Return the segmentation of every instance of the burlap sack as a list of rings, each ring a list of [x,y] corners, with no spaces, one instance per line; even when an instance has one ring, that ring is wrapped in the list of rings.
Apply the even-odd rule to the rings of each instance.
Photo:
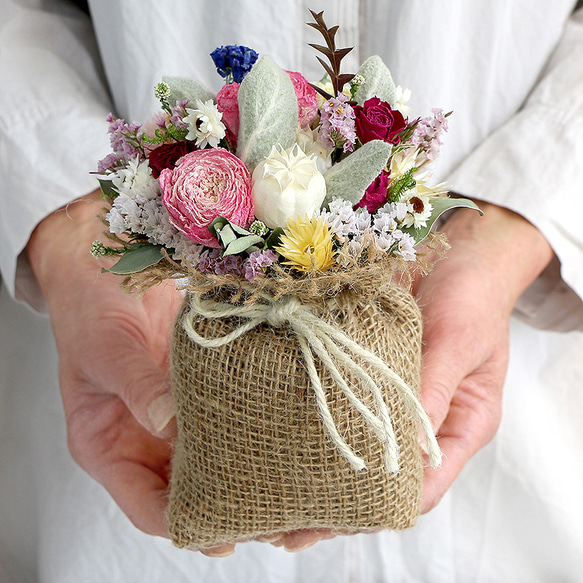
[[[172,353],[172,382],[178,428],[172,471],[168,521],[173,543],[179,547],[195,546],[201,548],[272,533],[312,528],[324,528],[369,531],[382,528],[401,529],[413,526],[419,513],[423,470],[416,421],[395,387],[383,385],[400,451],[400,472],[388,475],[383,465],[383,451],[381,443],[320,364],[316,362],[334,420],[345,441],[366,461],[367,469],[356,472],[335,448],[322,422],[294,332],[289,327],[277,328],[262,324],[224,347],[208,349],[199,348],[186,334],[181,322],[189,307],[188,297],[175,326]],[[313,310],[379,356],[414,389],[418,391],[421,353],[421,314],[412,296],[398,286],[379,288],[378,296],[363,301],[361,295],[345,290],[332,301],[314,303]],[[236,319],[198,319],[197,332],[206,337],[220,337],[240,324]],[[359,387],[357,381],[344,371],[353,389],[366,405],[374,409],[372,397]]]

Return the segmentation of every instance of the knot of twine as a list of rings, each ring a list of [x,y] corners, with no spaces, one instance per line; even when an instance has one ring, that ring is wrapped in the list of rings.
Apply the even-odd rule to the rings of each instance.
[[[388,473],[397,473],[399,469],[399,451],[388,408],[381,389],[369,374],[348,355],[347,350],[372,367],[379,376],[393,385],[399,390],[406,404],[418,418],[426,438],[430,466],[437,467],[441,462],[441,453],[430,421],[412,389],[384,361],[369,350],[362,347],[343,332],[316,315],[306,306],[291,295],[275,302],[271,297],[262,296],[266,303],[238,306],[202,298],[200,294],[192,294],[191,299],[191,310],[184,316],[183,327],[188,336],[201,347],[210,348],[224,346],[262,323],[266,323],[274,327],[289,325],[296,334],[324,425],[338,450],[356,470],[366,469],[365,461],[356,455],[340,434],[332,417],[314,360],[315,354],[354,407],[360,413],[384,446],[384,464]],[[224,336],[216,338],[205,338],[195,330],[194,322],[197,315],[208,319],[236,317],[248,320]],[[355,376],[372,393],[378,413],[377,415],[356,396],[339,371],[336,362]]]

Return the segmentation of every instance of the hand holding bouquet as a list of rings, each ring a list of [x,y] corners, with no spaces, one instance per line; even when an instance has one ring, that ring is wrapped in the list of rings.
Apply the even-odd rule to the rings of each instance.
[[[403,91],[396,87],[387,68],[377,56],[367,60],[355,75],[340,74],[340,62],[350,49],[335,48],[335,28],[327,28],[320,14],[312,14],[327,46],[314,45],[327,59],[324,79],[312,85],[299,73],[283,71],[269,58],[244,47],[222,46],[211,55],[227,83],[215,97],[191,79],[166,79],[155,87],[162,110],[142,126],[109,117],[113,153],[100,163],[102,189],[111,206],[106,216],[113,245],[94,242],[93,255],[121,255],[111,271],[125,276],[126,286],[142,289],[164,279],[176,279],[186,292],[185,304],[176,324],[172,355],[172,379],[179,433],[173,462],[169,516],[171,534],[176,545],[203,547],[277,532],[320,527],[361,531],[412,526],[418,513],[423,461],[417,441],[418,422],[427,436],[430,464],[439,464],[440,455],[431,426],[416,397],[420,364],[421,318],[410,292],[397,283],[410,265],[424,266],[415,246],[427,237],[435,220],[448,208],[476,205],[466,200],[447,198],[444,185],[429,186],[429,164],[437,157],[448,117],[436,109],[429,118],[409,119]]]

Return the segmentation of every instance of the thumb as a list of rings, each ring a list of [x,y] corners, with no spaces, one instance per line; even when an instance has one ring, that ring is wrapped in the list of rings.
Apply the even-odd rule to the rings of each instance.
[[[173,420],[175,415],[174,403],[171,395],[169,373],[160,369],[146,350],[135,349],[130,352],[126,351],[120,355],[118,362],[114,362],[102,376],[101,381],[105,390],[118,396],[123,402],[138,422],[153,435],[168,438],[173,436],[175,432]]]

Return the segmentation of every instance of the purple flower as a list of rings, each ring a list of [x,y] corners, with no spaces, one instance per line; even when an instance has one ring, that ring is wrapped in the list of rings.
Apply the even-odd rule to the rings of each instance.
[[[214,272],[218,275],[227,275],[231,274],[236,275],[240,275],[242,267],[243,261],[240,256],[233,255],[229,255],[216,261],[214,268]]]
[[[214,249],[209,251],[205,250],[201,255],[198,266],[199,271],[203,273],[214,272],[217,260],[220,260],[220,249]]]
[[[426,151],[427,160],[434,160],[439,156],[440,147],[443,143],[444,134],[448,129],[448,121],[441,109],[432,109],[433,117],[420,118],[411,137],[411,143]]]
[[[187,130],[189,126],[186,122],[182,121],[187,114],[186,110],[186,106],[191,100],[179,100],[172,109],[172,113],[170,121],[176,128],[183,130]]]
[[[233,82],[240,83],[253,66],[259,56],[254,50],[244,46],[238,45],[228,45],[216,48],[211,54],[213,60],[218,72],[222,77],[226,78],[228,83]]]
[[[332,98],[325,102],[321,115],[321,123],[319,131],[319,135],[323,144],[330,149],[343,145],[343,152],[352,151],[357,138],[355,124],[355,113],[353,109],[347,102],[349,97],[340,92],[336,98]]]
[[[145,160],[141,141],[142,133],[141,125],[137,123],[127,124],[124,119],[117,119],[110,113],[105,120],[109,123],[108,133],[110,134],[110,141],[114,154],[118,155],[120,160],[128,161],[138,156],[140,160]]]
[[[111,153],[104,158],[98,162],[97,173],[101,174],[105,174],[109,171],[113,171],[117,167],[123,163],[125,163],[125,159],[118,154]]]
[[[264,271],[268,267],[277,261],[277,255],[270,249],[263,251],[256,251],[250,254],[248,258],[243,263],[243,274],[246,280],[253,283],[256,276]]]

